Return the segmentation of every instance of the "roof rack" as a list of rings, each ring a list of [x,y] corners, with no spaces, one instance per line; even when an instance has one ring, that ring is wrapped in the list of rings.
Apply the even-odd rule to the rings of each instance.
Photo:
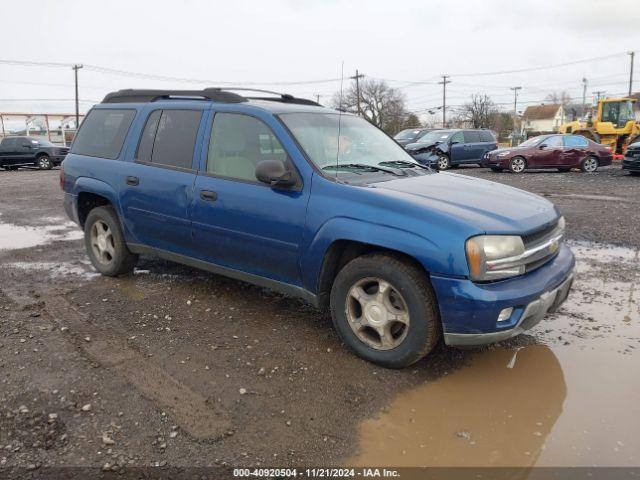
[[[316,106],[321,105],[311,100],[295,97],[291,95],[267,90],[239,87],[218,87],[214,88],[208,88],[201,90],[178,90],[126,89],[107,94],[101,103],[127,103],[152,102],[167,99],[197,99],[208,100],[221,103],[241,103],[250,100],[260,100]],[[242,91],[263,93],[275,96],[273,97],[245,97],[232,91]]]

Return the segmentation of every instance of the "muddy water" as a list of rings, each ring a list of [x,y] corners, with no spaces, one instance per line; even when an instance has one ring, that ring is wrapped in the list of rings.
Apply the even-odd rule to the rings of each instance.
[[[359,452],[344,463],[351,465],[442,466],[640,466],[640,301],[640,269],[637,250],[607,246],[576,243],[572,245],[577,260],[576,281],[569,299],[557,313],[548,317],[532,331],[532,344],[521,348],[500,345],[470,353],[468,365],[436,381],[402,392],[374,418],[367,420],[359,426]]]

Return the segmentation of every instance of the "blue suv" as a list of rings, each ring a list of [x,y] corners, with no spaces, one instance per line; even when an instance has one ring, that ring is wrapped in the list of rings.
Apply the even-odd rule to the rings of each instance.
[[[425,134],[415,142],[405,145],[405,149],[420,163],[442,170],[456,167],[462,164],[476,164],[481,165],[485,154],[497,148],[497,141],[491,130],[481,129],[449,129],[447,130],[436,130]]]
[[[84,229],[86,251],[94,267],[104,275],[115,276],[132,272],[140,254],[149,254],[263,286],[303,299],[320,308],[329,308],[338,334],[359,356],[387,367],[406,367],[427,354],[442,337],[448,345],[478,345],[506,339],[532,327],[564,301],[572,284],[574,257],[563,241],[565,222],[552,203],[536,195],[480,179],[433,171],[414,161],[393,139],[361,118],[318,106],[313,102],[284,95],[259,98],[243,96],[223,88],[192,91],[125,90],[109,94],[87,114],[60,174],[66,213]]]

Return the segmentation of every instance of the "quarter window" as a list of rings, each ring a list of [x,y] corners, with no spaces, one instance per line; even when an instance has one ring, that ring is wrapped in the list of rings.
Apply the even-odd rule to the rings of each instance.
[[[217,113],[214,119],[208,152],[207,167],[207,172],[225,177],[248,181],[256,181],[255,170],[257,163],[264,160],[278,160],[286,163],[287,154],[279,141],[266,124],[255,118],[247,115],[227,113]]]
[[[114,109],[94,109],[87,116],[82,124],[74,143],[71,151],[76,154],[109,159],[115,159],[119,157],[126,136],[130,126],[136,114],[136,110]]]
[[[490,131],[485,130],[481,131],[480,130],[480,134],[481,140],[480,141],[488,143],[495,143],[496,141],[495,137],[494,136]]]
[[[193,158],[196,139],[202,113],[198,110],[163,110],[159,118],[151,155],[151,163],[187,169],[192,169]]]

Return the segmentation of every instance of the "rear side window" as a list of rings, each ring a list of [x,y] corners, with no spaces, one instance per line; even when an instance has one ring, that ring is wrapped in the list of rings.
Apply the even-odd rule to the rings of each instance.
[[[464,139],[465,143],[474,143],[481,142],[480,135],[481,134],[477,131],[464,131]]]
[[[568,136],[564,137],[564,145],[568,147],[587,147],[588,143],[587,139],[581,136],[577,135],[570,135],[572,136]]]
[[[151,153],[151,163],[187,169],[192,169],[192,163],[196,138],[200,123],[202,112],[198,110],[163,110],[157,123],[156,131]],[[154,129],[151,115],[143,132],[150,137],[151,133],[147,132],[147,128]],[[148,137],[144,149],[143,154],[148,154]],[[141,147],[145,137],[141,141]]]
[[[482,142],[486,142],[495,143],[496,141],[495,137],[494,136],[490,131],[484,130],[480,132],[480,137]]]
[[[76,154],[109,159],[116,159],[120,155],[126,135],[136,114],[136,110],[124,109],[94,109],[87,116],[82,124],[74,143],[71,151]]]

